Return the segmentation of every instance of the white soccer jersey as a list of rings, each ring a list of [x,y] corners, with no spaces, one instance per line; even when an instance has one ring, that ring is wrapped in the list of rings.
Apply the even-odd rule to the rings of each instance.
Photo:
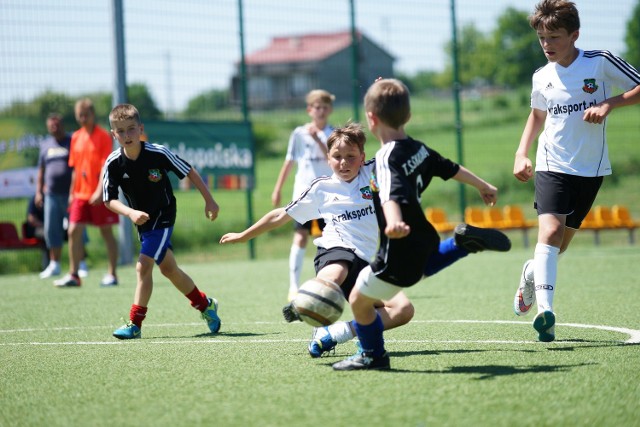
[[[293,200],[304,191],[311,183],[316,178],[323,176],[329,176],[333,173],[328,164],[327,158],[311,135],[310,135],[305,126],[298,126],[292,133],[289,140],[286,156],[286,160],[294,160],[297,164],[297,169],[294,182],[293,193]],[[332,127],[327,125],[321,132],[318,132],[318,136],[326,147],[328,137],[332,131]]]
[[[378,245],[378,227],[370,187],[370,176],[376,162],[372,160],[367,162],[361,168],[357,177],[350,184],[342,181],[334,175],[317,179],[296,199],[287,205],[286,212],[297,222],[304,223],[313,219],[322,218],[326,223],[321,237],[314,239],[314,245],[327,249],[338,247],[352,249],[358,257],[366,261],[370,261],[376,253]]]
[[[602,176],[611,174],[611,165],[609,160],[605,129],[606,121],[602,124],[587,123],[581,119],[586,109],[613,96],[612,86],[627,91],[640,84],[640,73],[628,63],[607,51],[580,51],[577,58],[568,68],[552,62],[534,72],[530,107],[547,112],[544,129],[539,138],[536,159],[536,171],[548,171],[588,177]]]

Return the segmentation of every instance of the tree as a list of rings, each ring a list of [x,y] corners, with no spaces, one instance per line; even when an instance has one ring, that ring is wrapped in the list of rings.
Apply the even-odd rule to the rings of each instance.
[[[510,7],[498,18],[498,25],[493,34],[494,47],[496,54],[495,60],[498,65],[495,76],[495,82],[499,84],[514,87],[525,85],[529,83],[533,72],[538,68],[546,63],[535,32],[530,27],[528,21],[528,14]]]
[[[625,39],[627,50],[623,57],[635,67],[640,68],[640,1],[638,1],[627,23],[627,29]]]
[[[437,88],[437,81],[438,73],[435,71],[430,71],[418,71],[415,75],[411,76],[403,73],[399,73],[395,76],[405,83],[410,91],[413,93],[419,93],[429,89]]]
[[[156,120],[162,118],[162,113],[157,107],[146,85],[141,83],[133,83],[127,87],[127,93],[128,103],[133,104],[138,110],[142,120]]]
[[[475,82],[481,81],[489,84],[493,83],[496,67],[495,56],[495,52],[492,39],[479,31],[472,22],[463,27],[458,42],[458,61],[460,81],[462,85],[468,85]],[[439,84],[445,83],[449,85],[452,85],[453,65],[452,59],[453,45],[452,40],[446,44],[445,48],[449,62],[445,68],[445,70],[438,80]]]
[[[185,118],[201,118],[207,113],[228,107],[229,101],[229,91],[223,90],[212,89],[203,93],[202,93],[191,99],[190,99],[184,112]]]
[[[465,25],[462,29],[458,45],[459,72],[461,84],[466,86],[479,83],[491,85],[501,85],[515,87],[528,84],[533,72],[546,62],[539,45],[536,34],[529,26],[527,13],[509,7],[498,19],[497,28],[487,35],[477,30],[473,23]],[[452,64],[450,60],[443,74],[437,77],[436,83],[451,84]],[[444,48],[451,59],[452,42],[448,42]]]

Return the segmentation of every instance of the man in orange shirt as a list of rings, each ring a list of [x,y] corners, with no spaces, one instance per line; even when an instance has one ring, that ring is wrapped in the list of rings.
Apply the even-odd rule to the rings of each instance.
[[[106,243],[108,255],[108,271],[101,282],[101,286],[113,286],[118,284],[116,274],[117,254],[117,244],[112,231],[112,226],[118,223],[118,215],[106,208],[102,202],[102,168],[108,156],[113,150],[113,144],[110,134],[95,123],[95,111],[92,101],[88,99],[81,99],[75,103],[75,113],[76,119],[81,127],[72,135],[69,158],[69,164],[73,169],[70,192],[69,209],[69,226],[68,231],[70,267],[69,273],[64,277],[55,281],[54,285],[59,287],[80,286],[81,282],[78,272],[79,264],[83,255],[82,235],[86,225],[90,224],[99,227],[101,235]]]

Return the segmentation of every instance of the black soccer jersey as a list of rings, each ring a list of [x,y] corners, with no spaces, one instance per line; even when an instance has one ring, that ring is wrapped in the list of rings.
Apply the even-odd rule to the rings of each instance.
[[[403,140],[388,142],[376,153],[376,168],[371,180],[371,186],[380,232],[380,246],[372,267],[374,273],[384,280],[398,286],[410,286],[418,281],[422,276],[423,268],[430,254],[438,248],[439,236],[431,224],[427,221],[421,205],[421,195],[434,177],[446,180],[454,176],[459,170],[459,165],[445,158],[419,141],[408,138]],[[404,222],[411,227],[410,235],[401,239],[388,239],[385,234],[386,220],[381,206],[391,199],[399,204]]]
[[[178,178],[183,179],[191,169],[191,165],[162,145],[141,142],[141,152],[136,160],[131,160],[126,157],[122,148],[112,152],[106,161],[103,185],[103,202],[118,199],[118,187],[121,188],[129,206],[134,209],[146,212],[150,216],[150,220],[137,228],[140,233],[151,230],[170,227],[174,225],[176,216],[176,202],[168,175],[169,171],[175,173]]]

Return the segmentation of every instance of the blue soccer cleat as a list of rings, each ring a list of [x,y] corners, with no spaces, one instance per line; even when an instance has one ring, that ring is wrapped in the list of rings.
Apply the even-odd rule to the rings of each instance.
[[[327,353],[333,350],[337,344],[337,341],[332,338],[328,330],[328,327],[324,327],[320,328],[314,328],[312,339],[308,346],[309,355],[313,358],[317,358],[321,357],[325,353]]]
[[[201,313],[202,318],[206,321],[210,330],[213,334],[217,333],[220,329],[221,325],[221,321],[217,313],[218,305],[218,301],[214,298],[208,298],[209,303],[207,309]]]
[[[117,329],[113,332],[113,336],[119,339],[137,339],[141,338],[141,329],[130,321],[124,325]]]

